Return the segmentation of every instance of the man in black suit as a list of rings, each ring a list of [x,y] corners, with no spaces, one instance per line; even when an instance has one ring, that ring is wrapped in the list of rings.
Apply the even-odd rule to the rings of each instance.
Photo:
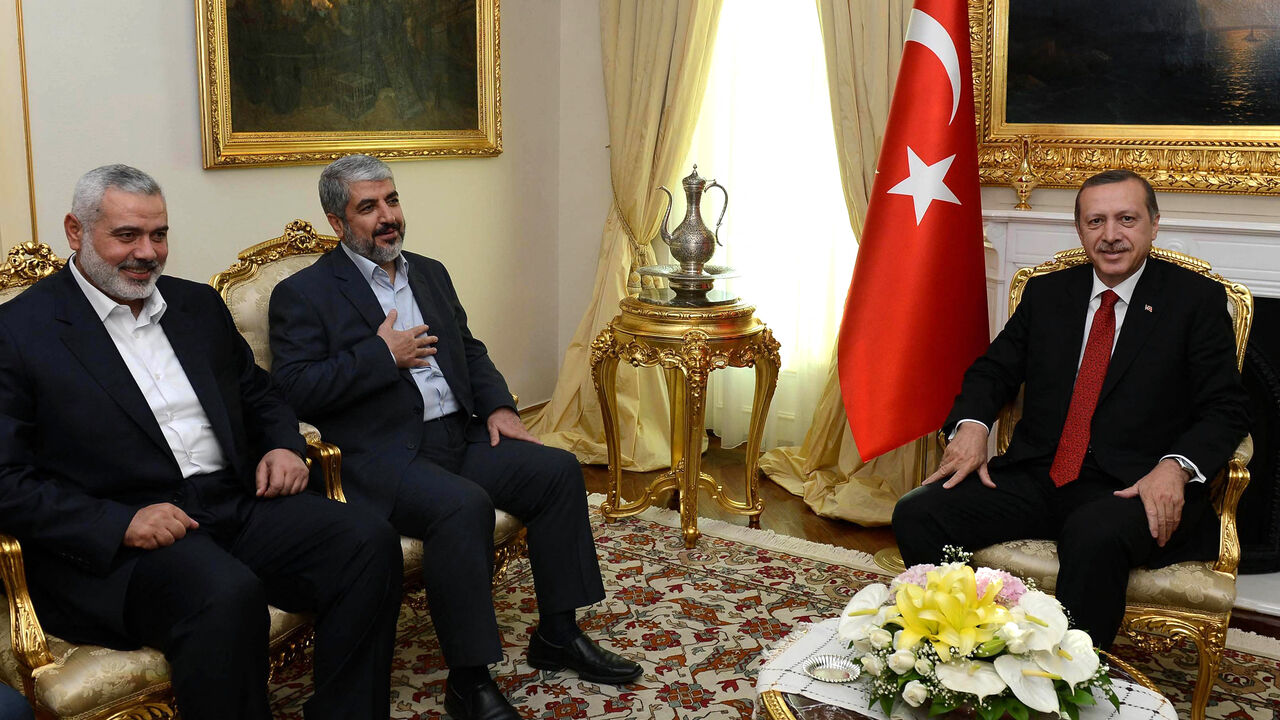
[[[495,505],[525,522],[540,616],[529,645],[528,663],[543,670],[574,669],[583,679],[612,684],[631,682],[641,674],[640,666],[598,646],[579,631],[574,611],[604,597],[590,526],[580,465],[572,454],[543,446],[521,424],[505,381],[467,326],[466,316],[447,272],[439,261],[402,251],[405,223],[392,173],[385,163],[365,155],[351,155],[333,162],[320,176],[321,204],[342,245],[276,286],[269,305],[274,376],[298,411],[344,450],[344,489],[351,500],[387,517],[402,534],[424,539],[423,571],[430,608],[450,672],[444,705],[453,718],[519,718],[490,677],[486,665],[501,659],[502,649],[490,593]]]
[[[1085,181],[1076,197],[1076,230],[1092,263],[1035,278],[1028,282],[1020,305],[984,355],[970,367],[943,431],[953,435],[936,472],[897,503],[892,523],[905,563],[939,562],[945,543],[973,550],[1018,537],[1057,539],[1060,563],[1056,596],[1100,648],[1111,645],[1122,617],[1129,569],[1216,557],[1218,527],[1205,482],[1222,468],[1247,430],[1246,397],[1236,368],[1234,337],[1223,288],[1218,282],[1148,256],[1160,222],[1154,191],[1144,179],[1129,171],[1107,171]],[[1023,413],[1007,453],[988,462],[988,431],[998,412],[1025,384]]]
[[[22,540],[31,592],[45,628],[74,641],[122,647],[153,646],[165,652],[178,707],[184,718],[268,718],[268,605],[317,612],[314,669],[316,691],[305,707],[307,718],[386,718],[389,707],[389,669],[401,588],[399,540],[387,523],[368,513],[304,491],[308,478],[296,418],[257,365],[220,298],[209,286],[161,276],[168,252],[168,212],[160,188],[150,176],[127,166],[111,164],[82,176],[64,225],[73,256],[63,269],[0,307],[0,527]]]

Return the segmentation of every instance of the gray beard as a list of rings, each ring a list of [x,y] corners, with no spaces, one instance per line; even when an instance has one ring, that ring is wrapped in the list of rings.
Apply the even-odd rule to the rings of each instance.
[[[154,292],[157,279],[163,273],[164,263],[158,263],[153,274],[149,280],[140,282],[124,276],[118,271],[133,264],[128,261],[117,266],[110,265],[97,254],[87,228],[78,254],[80,269],[91,282],[110,298],[117,300],[144,300]]]
[[[404,240],[404,231],[400,232],[398,241],[391,247],[380,246],[370,237],[366,244],[356,237],[349,226],[344,221],[343,243],[354,252],[376,264],[381,265],[392,262],[400,256]]]

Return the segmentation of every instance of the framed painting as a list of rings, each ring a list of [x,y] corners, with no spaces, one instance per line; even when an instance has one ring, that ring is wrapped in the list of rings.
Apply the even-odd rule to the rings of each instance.
[[[324,163],[348,153],[361,152],[389,159],[447,156],[494,156],[502,152],[498,0],[196,0],[203,159],[205,168]]]
[[[980,176],[984,184],[1007,185],[1020,173],[1024,160],[1041,187],[1075,187],[1097,171],[1117,167],[1130,169],[1147,177],[1157,189],[1172,191],[1280,194],[1280,4],[1270,0],[1061,0],[968,0],[978,128]]]

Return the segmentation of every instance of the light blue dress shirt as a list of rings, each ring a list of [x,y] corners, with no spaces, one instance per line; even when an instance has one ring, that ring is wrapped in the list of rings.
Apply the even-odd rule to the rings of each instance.
[[[398,312],[394,328],[401,331],[424,324],[423,316],[409,284],[407,263],[402,253],[395,261],[396,272],[394,282],[385,270],[370,260],[352,251],[343,243],[341,247],[369,284],[385,315],[394,309]],[[410,373],[422,396],[424,403],[424,421],[438,418],[461,410],[461,406],[456,399],[434,356],[427,356],[428,366],[411,368]]]

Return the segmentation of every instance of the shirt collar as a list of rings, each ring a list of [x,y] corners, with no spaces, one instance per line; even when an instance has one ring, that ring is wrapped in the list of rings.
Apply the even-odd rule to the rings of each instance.
[[[132,316],[132,311],[127,305],[120,303],[106,295],[89,281],[81,272],[76,262],[77,252],[67,262],[77,284],[90,303],[99,319],[103,321],[113,312],[121,307]],[[159,323],[167,308],[167,304],[158,287],[153,289],[152,293],[145,299],[142,310],[139,314],[139,319],[144,317],[153,323]]]
[[[1143,263],[1134,274],[1112,288],[1108,288],[1102,281],[1095,272],[1093,276],[1093,286],[1090,298],[1090,302],[1109,289],[1116,293],[1121,301],[1128,305],[1135,290],[1139,280],[1145,270],[1147,260],[1145,258]]]
[[[384,276],[389,277],[385,270],[372,261],[349,248],[346,243],[342,241],[339,245],[356,266],[360,273],[367,281],[372,282],[379,272]],[[394,259],[398,285],[402,277],[407,280],[406,270],[407,264],[403,252]]]

